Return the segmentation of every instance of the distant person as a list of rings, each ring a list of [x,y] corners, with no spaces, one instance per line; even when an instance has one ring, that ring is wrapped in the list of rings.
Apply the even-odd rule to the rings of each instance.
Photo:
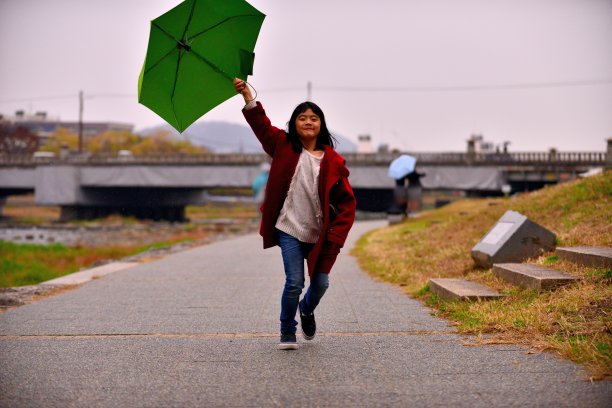
[[[267,163],[263,163],[260,167],[260,172],[255,178],[252,185],[254,199],[257,204],[261,206],[264,200],[265,194],[265,188],[269,175],[270,165]]]
[[[280,341],[278,348],[284,350],[297,349],[295,316],[299,308],[302,334],[306,340],[312,340],[317,333],[314,312],[329,285],[329,274],[354,221],[356,206],[354,194],[348,180],[349,172],[345,165],[345,161],[334,149],[334,140],[328,130],[322,110],[313,102],[303,102],[295,108],[288,123],[288,131],[273,127],[260,102],[255,101],[247,84],[239,79],[234,79],[235,92],[242,94],[246,104],[242,112],[266,153],[272,157],[272,161],[263,204],[260,232],[264,248],[280,245],[286,278],[281,300],[280,329]],[[304,258],[307,262],[310,284],[303,298],[299,299],[305,283]]]

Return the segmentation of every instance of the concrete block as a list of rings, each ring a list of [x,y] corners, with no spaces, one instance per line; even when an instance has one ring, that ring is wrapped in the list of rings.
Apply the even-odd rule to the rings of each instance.
[[[550,290],[562,285],[574,282],[579,279],[578,277],[560,272],[555,270],[538,265],[515,263],[506,263],[502,264],[493,264],[493,273],[497,276],[509,282],[522,287],[540,290]]]
[[[612,268],[612,248],[604,247],[588,247],[585,246],[581,247],[560,247],[556,249],[556,253],[560,259],[566,260],[586,266],[608,268]]]
[[[404,214],[388,214],[388,221],[390,226],[399,224],[404,220],[405,216]]]
[[[520,262],[554,249],[556,237],[554,233],[531,221],[525,216],[517,212],[507,211],[478,244],[472,249],[471,254],[477,265],[486,268],[490,268],[496,263]]]
[[[430,279],[429,283],[431,291],[441,297],[446,299],[457,300],[483,300],[500,298],[504,296],[493,289],[481,284],[460,279]]]

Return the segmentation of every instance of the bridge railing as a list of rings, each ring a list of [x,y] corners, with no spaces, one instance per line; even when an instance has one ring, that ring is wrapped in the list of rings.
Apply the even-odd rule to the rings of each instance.
[[[499,153],[472,153],[436,152],[434,153],[405,153],[417,158],[417,165],[517,165],[552,165],[586,165],[605,166],[607,162],[607,156],[605,152],[527,152]],[[350,164],[380,165],[387,164],[400,155],[399,153],[381,153],[369,154],[350,153],[342,155]]]
[[[84,164],[107,164],[111,163],[132,164],[198,164],[221,165],[243,165],[247,164],[257,165],[270,160],[265,153],[257,154],[226,153],[220,154],[204,153],[206,154],[170,154],[158,155],[136,156],[130,156],[94,155],[84,159]]]
[[[267,154],[249,154],[229,153],[217,154],[207,153],[190,155],[180,154],[150,155],[144,156],[90,155],[72,155],[65,157],[34,157],[30,155],[6,155],[0,154],[0,166],[26,166],[67,164],[94,165],[120,164],[131,165],[181,164],[188,165],[255,165],[271,161]],[[572,165],[607,166],[607,152],[552,152],[521,152],[484,154],[480,153],[458,153],[450,152],[418,153],[414,152],[405,153],[416,157],[418,165]],[[387,165],[402,153],[341,153],[350,165]]]
[[[538,153],[529,152],[523,153],[509,153],[509,161],[520,162],[550,162],[573,163],[606,163],[606,152],[560,152]]]
[[[240,154],[236,153],[222,154],[215,154],[207,153],[205,154],[166,154],[139,156],[97,155],[71,155],[64,157],[34,157],[30,155],[4,155],[0,154],[0,166],[9,166],[13,165],[20,166],[45,165],[76,164],[74,165],[97,165],[120,164],[130,165],[181,164],[204,164],[217,165],[222,164],[237,165],[252,164],[256,165],[270,160],[266,154]]]

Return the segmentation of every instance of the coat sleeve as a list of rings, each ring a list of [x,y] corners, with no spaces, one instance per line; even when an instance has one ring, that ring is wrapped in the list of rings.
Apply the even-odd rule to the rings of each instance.
[[[266,114],[260,102],[257,102],[257,106],[250,109],[243,109],[243,114],[249,125],[262,145],[263,149],[268,155],[273,156],[279,139],[286,136],[284,131],[273,126]]]
[[[328,240],[342,247],[354,222],[356,210],[356,200],[351,186],[347,177],[341,177],[332,188],[330,192],[330,204],[334,207],[330,209],[330,226],[328,232]],[[335,210],[335,217],[331,214]]]

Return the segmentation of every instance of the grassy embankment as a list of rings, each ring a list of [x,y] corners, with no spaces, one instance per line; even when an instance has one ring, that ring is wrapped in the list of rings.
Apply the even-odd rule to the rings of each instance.
[[[586,366],[594,379],[609,378],[612,374],[612,270],[584,267],[561,261],[551,252],[529,261],[579,276],[580,282],[542,293],[515,287],[493,275],[490,270],[476,269],[469,251],[488,231],[507,209],[517,211],[557,234],[558,246],[612,246],[612,171],[603,175],[547,188],[517,197],[501,199],[465,199],[442,208],[423,213],[421,217],[408,220],[402,224],[373,231],[361,238],[354,252],[364,269],[379,279],[401,286],[406,293],[419,299],[432,308],[436,315],[455,322],[459,332],[481,335],[477,343],[500,343],[523,344],[537,349],[552,351]],[[444,301],[429,291],[428,279],[441,278],[463,278],[490,286],[507,295],[504,299],[481,302]]]
[[[71,247],[60,244],[43,245],[39,244],[18,244],[0,241],[0,287],[8,287],[30,285],[39,283],[65,275],[96,264],[96,262],[122,258],[155,248],[169,247],[174,243],[162,242],[144,246],[118,245],[104,248],[76,247]]]
[[[0,241],[0,287],[32,285],[74,272],[94,265],[99,262],[119,259],[141,253],[148,250],[169,247],[178,243],[201,242],[210,235],[218,232],[216,227],[201,223],[202,221],[218,218],[247,219],[257,217],[256,205],[243,204],[210,205],[187,207],[186,215],[193,222],[176,225],[159,234],[145,232],[140,243],[132,236],[129,242],[119,240],[103,246],[92,247],[79,245],[71,246],[56,244],[41,245],[37,244],[18,244]],[[33,204],[31,197],[17,197],[8,203],[4,210],[4,221],[14,225],[43,226],[55,222],[59,217],[59,208],[51,207],[39,207]],[[121,225],[127,228],[139,223],[145,225],[151,222],[116,216],[111,216],[104,219],[89,221],[78,221],[72,222],[85,226]]]

